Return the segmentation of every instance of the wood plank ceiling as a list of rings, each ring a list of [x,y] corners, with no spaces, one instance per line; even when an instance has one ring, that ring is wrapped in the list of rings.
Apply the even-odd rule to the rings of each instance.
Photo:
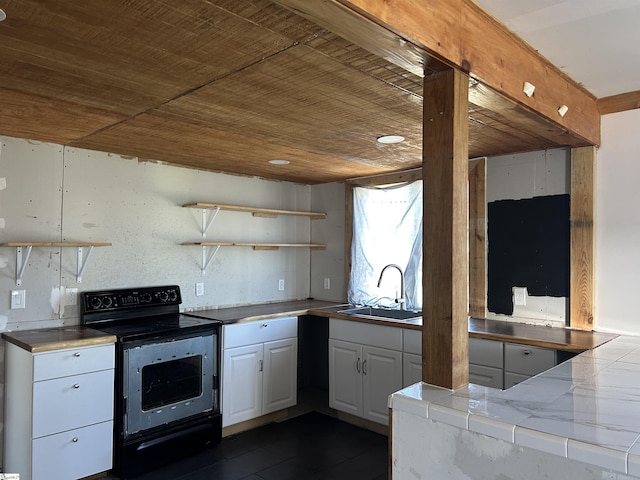
[[[194,168],[313,184],[404,170],[422,165],[422,78],[367,51],[279,5],[266,0],[49,0],[5,0],[1,6],[8,16],[0,28],[0,134],[98,150]],[[473,157],[542,149],[558,146],[582,146],[585,142],[515,105],[473,80],[469,90],[469,155]],[[393,145],[378,144],[375,138],[388,134],[404,135],[406,142]],[[440,62],[425,57],[427,75],[446,68]],[[267,163],[271,159],[289,159],[290,164],[276,167]]]

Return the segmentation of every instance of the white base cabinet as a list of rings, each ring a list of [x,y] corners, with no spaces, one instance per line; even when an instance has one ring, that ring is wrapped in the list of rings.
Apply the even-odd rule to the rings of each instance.
[[[403,388],[422,381],[422,332],[417,330],[407,329],[402,329],[403,339]]]
[[[475,338],[469,338],[469,383],[501,389],[506,389],[553,367],[559,363],[557,351],[552,349],[515,344],[498,341]],[[422,380],[421,350],[422,331],[403,329],[403,386],[409,386]]]
[[[77,479],[109,470],[112,466],[114,367],[114,344],[99,345],[37,353],[32,353],[7,341],[5,355],[6,371],[5,429],[4,446],[4,472],[19,473],[21,480],[62,480]]]
[[[293,406],[297,403],[297,317],[284,318],[239,324],[225,325],[223,329],[223,366],[222,425],[225,427]]]
[[[402,388],[403,365],[402,352],[402,329],[398,328],[342,320],[331,318],[330,323],[329,354],[329,407],[382,424],[388,425],[388,395]]]

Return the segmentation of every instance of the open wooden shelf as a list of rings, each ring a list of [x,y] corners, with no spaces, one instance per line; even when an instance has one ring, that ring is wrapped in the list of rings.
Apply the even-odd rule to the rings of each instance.
[[[317,212],[303,211],[287,210],[264,208],[233,205],[213,203],[196,202],[198,203],[189,203],[182,206],[186,208],[214,209],[252,213],[253,216],[259,217],[274,218],[280,215],[306,216],[312,219],[326,219],[327,215],[325,212]]]
[[[112,243],[96,242],[6,242],[4,243],[0,243],[0,246],[7,247],[25,247],[29,246],[36,247],[89,247],[112,246]]]
[[[246,247],[251,247],[255,250],[274,250],[283,247],[305,247],[313,249],[326,249],[326,244],[295,243],[262,243],[240,242],[223,242],[208,241],[204,242],[185,242],[181,245],[210,246],[223,246]]]

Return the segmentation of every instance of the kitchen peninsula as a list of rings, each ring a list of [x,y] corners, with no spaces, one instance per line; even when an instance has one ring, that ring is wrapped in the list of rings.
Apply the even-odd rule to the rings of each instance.
[[[608,342],[573,358],[508,390],[500,390],[472,385],[453,391],[419,383],[393,394],[389,403],[393,413],[392,435],[393,441],[392,457],[394,478],[419,478],[486,479],[500,477],[525,479],[544,478],[640,478],[640,414],[637,407],[640,379],[640,337],[620,336]]]

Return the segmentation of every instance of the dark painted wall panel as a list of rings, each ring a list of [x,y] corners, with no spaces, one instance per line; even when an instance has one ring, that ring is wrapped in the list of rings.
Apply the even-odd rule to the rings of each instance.
[[[512,286],[527,287],[530,296],[569,297],[570,195],[555,195],[518,200],[502,200],[488,203],[488,308],[490,312],[513,315]]]

